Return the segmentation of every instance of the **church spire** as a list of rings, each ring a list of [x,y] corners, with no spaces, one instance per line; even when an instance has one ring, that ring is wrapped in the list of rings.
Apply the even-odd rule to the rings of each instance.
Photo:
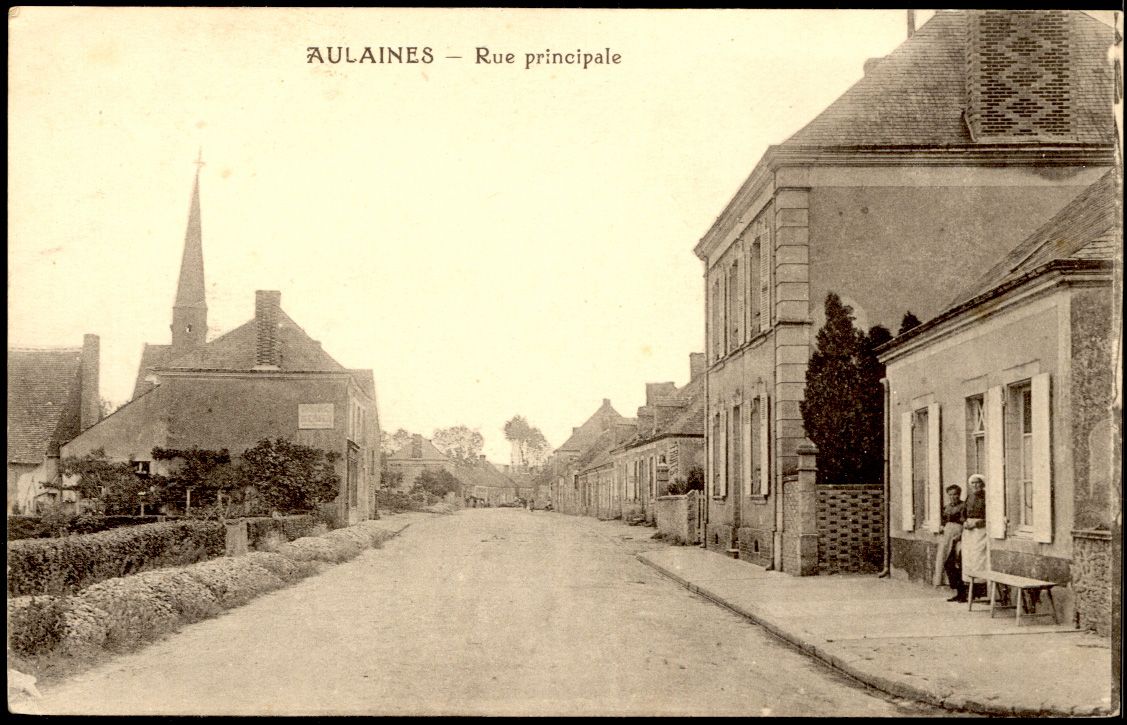
[[[201,150],[194,182],[176,296],[173,309],[172,338],[172,354],[174,358],[203,345],[206,339],[207,323],[207,310],[205,292],[199,188],[199,171],[203,164]]]

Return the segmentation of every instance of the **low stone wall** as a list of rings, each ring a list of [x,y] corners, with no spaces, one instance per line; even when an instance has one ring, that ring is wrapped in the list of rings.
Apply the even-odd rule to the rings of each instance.
[[[737,531],[739,546],[739,559],[767,568],[772,568],[774,559],[774,532],[769,529],[758,529],[746,527],[741,527]]]
[[[659,496],[654,505],[656,523],[659,532],[679,543],[692,544],[700,543],[697,527],[698,511],[700,504],[700,495],[695,491],[690,491],[687,495]]]
[[[1075,600],[1076,614],[1081,628],[1094,630],[1101,635],[1109,636],[1111,632],[1112,609],[1111,582],[1111,567],[1112,545],[1110,532],[1098,530],[1072,531],[1073,553],[1071,568],[1071,577]]]
[[[848,573],[877,573],[883,567],[883,537],[884,515],[883,488],[881,484],[860,484],[856,485],[817,485],[818,573],[823,574]]]
[[[726,554],[731,542],[732,536],[732,526],[725,524],[718,524],[710,523],[706,525],[706,545],[707,549],[719,553]]]

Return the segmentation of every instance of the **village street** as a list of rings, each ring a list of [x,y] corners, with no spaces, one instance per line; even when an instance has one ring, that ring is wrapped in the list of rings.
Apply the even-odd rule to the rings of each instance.
[[[651,539],[654,529],[539,511],[495,507],[441,515],[412,514],[410,526],[380,549],[366,551],[356,559],[208,621],[189,626],[169,638],[52,687],[16,710],[45,713],[126,714],[635,714],[914,715],[932,711],[890,699],[859,686],[783,644],[744,619],[694,595],[636,560],[635,552],[665,546]]]

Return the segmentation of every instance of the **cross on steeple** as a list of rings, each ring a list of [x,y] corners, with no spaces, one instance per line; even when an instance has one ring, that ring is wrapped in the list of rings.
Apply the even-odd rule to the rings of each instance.
[[[197,174],[199,170],[206,163],[202,159],[202,146],[199,148],[197,160],[194,162],[197,167]]]

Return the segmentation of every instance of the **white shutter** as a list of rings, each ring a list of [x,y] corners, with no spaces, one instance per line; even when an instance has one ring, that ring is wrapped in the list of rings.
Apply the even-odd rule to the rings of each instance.
[[[772,316],[771,311],[771,272],[770,268],[771,256],[771,242],[769,230],[765,226],[760,239],[760,252],[761,256],[760,267],[760,292],[761,296],[760,307],[760,328],[765,331],[769,329]]]
[[[987,462],[986,485],[986,520],[988,535],[993,538],[1005,538],[1006,531],[1005,508],[1005,466],[1003,388],[996,386],[988,390],[985,397],[986,415],[986,452]]]
[[[937,532],[941,530],[942,483],[941,472],[941,443],[940,404],[931,402],[928,407],[928,467],[927,490],[930,519],[929,523],[932,531]]]
[[[901,473],[901,514],[903,530],[911,532],[914,528],[913,489],[912,435],[913,419],[913,414],[911,410],[901,414],[901,443],[900,447]]]
[[[764,496],[769,495],[771,478],[770,439],[770,427],[769,398],[765,395],[760,398],[760,474],[759,493]]]
[[[1046,373],[1035,376],[1032,380],[1031,391],[1032,405],[1033,519],[1034,539],[1039,542],[1052,543],[1052,523],[1051,414],[1050,375]]]

